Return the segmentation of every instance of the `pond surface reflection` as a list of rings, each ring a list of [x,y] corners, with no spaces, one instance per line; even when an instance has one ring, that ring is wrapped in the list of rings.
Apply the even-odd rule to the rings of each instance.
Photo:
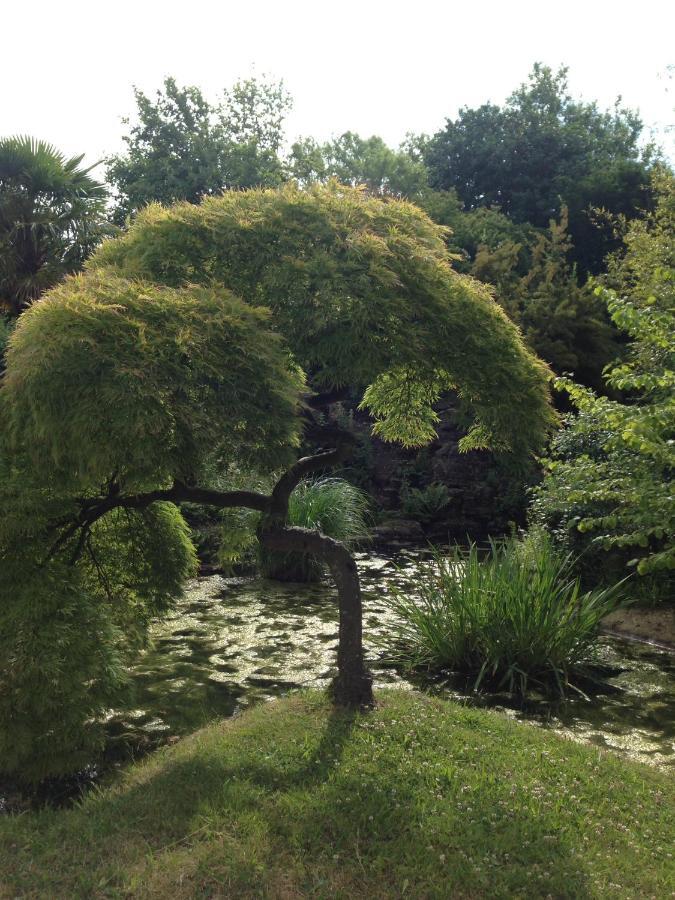
[[[190,732],[212,718],[232,715],[252,702],[269,699],[296,688],[325,686],[333,672],[337,642],[337,612],[335,590],[330,583],[308,586],[214,575],[194,582],[172,615],[154,628],[153,645],[134,668],[135,708],[120,709],[111,717],[110,728],[120,739],[141,735],[154,739]],[[542,701],[516,705],[508,696],[475,694],[454,684],[416,684],[466,703],[502,709],[505,713],[653,764],[675,766],[675,657],[665,651],[612,638],[601,638],[600,661],[617,672],[607,679],[608,690],[587,700],[580,697],[556,704]],[[393,618],[386,599],[393,586],[414,588],[416,552],[403,552],[391,558],[365,553],[357,554],[363,589],[365,645],[376,686],[394,685],[413,686],[379,659],[376,638],[387,630]]]

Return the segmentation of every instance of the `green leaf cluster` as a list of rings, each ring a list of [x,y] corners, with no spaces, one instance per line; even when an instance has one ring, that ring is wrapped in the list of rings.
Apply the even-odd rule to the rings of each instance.
[[[600,397],[564,378],[558,386],[567,391],[578,412],[554,444],[549,473],[533,504],[535,516],[542,521],[556,521],[567,531],[575,530],[591,536],[593,547],[629,553],[640,574],[675,568],[675,506],[672,488],[675,462],[675,181],[672,175],[664,172],[656,177],[657,209],[647,220],[633,222],[627,230],[625,255],[613,261],[607,280],[598,289],[614,321],[632,338],[627,359],[606,369],[606,383],[625,394],[623,401]]]
[[[277,335],[271,332],[269,311],[248,306],[225,289],[198,285],[175,289],[137,279],[125,279],[107,269],[98,268],[86,275],[72,276],[24,314],[11,339],[7,354],[7,371],[0,395],[0,413],[6,445],[11,453],[24,452],[27,463],[39,470],[48,464],[59,477],[61,488],[82,492],[101,486],[114,474],[127,492],[170,484],[174,478],[195,479],[211,457],[261,468],[278,467],[297,443],[298,425],[295,413],[303,380]]]
[[[27,781],[38,781],[47,775],[71,772],[89,763],[104,741],[103,717],[128,689],[127,666],[145,639],[147,622],[168,609],[181,594],[186,578],[196,572],[196,556],[186,527],[177,509],[170,504],[156,504],[144,511],[116,510],[93,526],[76,566],[72,561],[77,538],[70,539],[60,554],[49,556],[53,538],[45,516],[68,509],[68,500],[51,491],[32,489],[30,480],[3,479],[0,494],[6,515],[0,523],[0,728],[0,765],[3,772],[16,774]]]
[[[598,390],[607,390],[602,375],[603,370],[617,355],[620,349],[618,341],[619,331],[612,323],[605,304],[597,295],[590,282],[580,283],[575,266],[568,262],[573,247],[569,235],[569,220],[567,207],[563,207],[559,220],[551,219],[548,229],[529,233],[515,231],[499,240],[499,232],[486,235],[492,241],[480,243],[468,271],[481,280],[495,285],[499,301],[513,320],[520,326],[529,345],[559,375],[571,373],[578,382]],[[499,216],[495,211],[476,210],[467,216],[486,215]]]
[[[602,271],[604,258],[617,244],[611,228],[598,228],[588,210],[599,207],[615,214],[634,216],[650,202],[649,175],[653,149],[641,150],[639,139],[643,126],[637,114],[616,104],[612,110],[602,111],[596,103],[573,99],[568,92],[567,69],[554,70],[536,63],[527,82],[514,91],[503,106],[487,103],[475,108],[463,108],[456,118],[423,145],[423,156],[429,171],[429,182],[432,188],[444,190],[455,189],[467,210],[493,206],[517,222],[545,228],[550,218],[559,216],[563,204],[568,205],[575,258],[582,273]]]
[[[153,99],[138,89],[134,90],[137,107],[137,119],[124,137],[127,151],[107,159],[107,177],[116,194],[115,220],[120,224],[148,203],[156,201],[167,204],[180,200],[198,203],[204,195],[218,194],[226,189],[279,184],[284,176],[279,152],[283,137],[283,122],[292,102],[283,85],[263,78],[251,78],[237,81],[216,104],[208,101],[198,87],[180,87],[173,78],[167,78]]]
[[[322,144],[309,137],[293,143],[287,166],[289,175],[304,185],[336,179],[341,183],[353,186],[364,186],[374,195],[384,194],[415,199],[427,191],[427,170],[421,159],[413,157],[404,146],[395,151],[387,145],[381,137],[374,135],[366,139],[353,132],[346,132],[337,138]]]

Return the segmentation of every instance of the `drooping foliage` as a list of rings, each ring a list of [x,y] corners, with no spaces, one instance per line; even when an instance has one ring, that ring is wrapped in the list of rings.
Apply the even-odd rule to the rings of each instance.
[[[89,269],[111,268],[126,278],[143,278],[174,287],[192,283],[224,285],[249,304],[271,308],[274,325],[283,334],[294,357],[316,387],[331,388],[348,385],[367,388],[364,403],[379,418],[378,431],[387,438],[415,446],[433,438],[433,404],[443,390],[454,387],[476,416],[476,426],[464,443],[467,448],[493,442],[517,452],[525,449],[551,424],[545,369],[525,347],[517,331],[482,284],[454,273],[447,255],[443,230],[409,202],[375,200],[361,191],[334,184],[303,191],[291,184],[278,191],[234,192],[205,200],[201,205],[179,204],[171,208],[148,207],[125,236],[100,248]]]
[[[379,429],[390,439],[418,445],[433,436],[433,402],[442,389],[452,384],[477,417],[466,446],[492,442],[522,455],[539,444],[553,420],[547,397],[547,369],[525,347],[518,332],[482,284],[451,270],[442,230],[410,203],[372,199],[362,192],[333,184],[303,192],[295,187],[232,193],[195,205],[149,206],[125,235],[103,245],[81,275],[69,278],[22,316],[10,340],[6,373],[0,384],[0,499],[2,503],[0,609],[4,651],[0,658],[0,721],[22,740],[0,743],[0,766],[32,778],[64,768],[69,746],[75,760],[100,739],[96,719],[121,688],[124,659],[143,636],[149,618],[167,608],[194,567],[194,553],[178,511],[167,500],[198,497],[215,470],[226,481],[230,470],[278,470],[292,458],[299,439],[301,399],[308,390],[358,384],[379,418]]]
[[[48,464],[59,476],[63,490],[86,491],[105,483],[115,473],[127,492],[199,475],[209,456],[265,469],[282,465],[297,442],[296,403],[303,379],[291,364],[278,336],[271,332],[269,311],[245,304],[223,287],[192,286],[175,289],[137,279],[127,280],[106,269],[99,268],[85,276],[73,276],[51,292],[48,302],[38,304],[25,315],[10,342],[2,395],[8,399],[2,408],[5,446],[13,453],[22,453],[37,471]]]
[[[64,275],[78,270],[85,259],[108,230],[105,219],[106,190],[91,174],[91,168],[82,168],[82,156],[67,158],[46,142],[23,136],[0,139],[0,310],[15,317],[25,307],[60,280]]]
[[[671,174],[663,172],[655,178],[658,199],[656,211],[646,220],[631,222],[626,237],[626,254],[613,260],[608,277],[599,290],[616,325],[629,335],[632,341],[627,358],[609,368],[606,375],[609,386],[625,393],[623,401],[602,398],[566,379],[559,386],[567,391],[578,412],[570,418],[554,445],[550,470],[536,498],[534,509],[536,519],[557,527],[568,540],[580,534],[589,536],[591,550],[617,553],[642,574],[675,569],[675,509],[672,486],[675,473],[675,182]]]
[[[366,138],[350,131],[323,143],[308,136],[295,141],[284,157],[284,121],[291,102],[282,84],[254,78],[237,82],[220,103],[210,103],[198,88],[181,88],[170,78],[154,100],[137,91],[138,119],[126,137],[127,152],[109,160],[108,174],[118,196],[117,222],[154,200],[165,204],[181,199],[195,203],[226,188],[277,185],[289,177],[306,186],[331,180],[415,202],[437,223],[450,226],[449,248],[460,255],[459,269],[499,288],[500,302],[526,333],[529,345],[560,373],[572,371],[579,381],[598,390],[602,385],[600,373],[609,360],[616,335],[602,309],[582,284],[588,272],[601,272],[606,254],[619,243],[607,212],[632,218],[652,204],[648,175],[653,153],[639,148],[642,125],[636,113],[618,107],[609,112],[569,96],[566,71],[535,65],[528,82],[515,91],[504,105],[466,109],[434,137],[409,135],[400,147],[392,148],[376,134]],[[542,246],[546,255],[558,255],[559,274],[555,285],[542,284],[539,277],[525,279],[534,257],[542,257]],[[568,216],[564,245],[554,246],[548,222]],[[520,316],[524,304],[529,307],[528,323]],[[505,280],[513,281],[504,294]]]
[[[156,504],[146,510],[117,510],[91,527],[75,566],[72,559],[78,549],[75,535],[61,546],[59,554],[52,554],[54,535],[48,516],[68,511],[68,499],[59,494],[59,486],[34,488],[28,475],[19,480],[15,471],[11,487],[5,470],[1,497],[6,513],[0,524],[0,723],[0,770],[17,773],[34,782],[47,775],[73,771],[89,762],[104,740],[99,720],[127,689],[127,665],[144,641],[148,621],[167,610],[182,592],[186,578],[196,572],[196,555],[179,511],[170,504]]]

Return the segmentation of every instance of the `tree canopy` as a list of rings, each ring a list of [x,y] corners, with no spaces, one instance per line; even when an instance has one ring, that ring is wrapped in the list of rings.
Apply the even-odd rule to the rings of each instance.
[[[153,100],[138,89],[134,91],[137,107],[137,119],[125,135],[126,152],[108,158],[107,174],[116,194],[115,219],[121,224],[127,216],[134,214],[146,204],[155,201],[168,204],[180,199],[196,203],[204,196],[219,193],[226,189],[279,184],[282,179],[282,165],[278,154],[283,138],[283,122],[292,102],[282,84],[254,78],[239,81],[214,104],[207,100],[198,87],[180,87],[173,78],[167,78]]]
[[[556,71],[536,63],[528,81],[513,92],[503,106],[487,103],[475,109],[465,108],[426,144],[424,155],[432,188],[456,190],[467,210],[483,206],[497,208],[516,221],[546,228],[550,219],[559,216],[563,202],[569,207],[571,235],[581,271],[599,272],[606,254],[617,246],[611,228],[598,226],[591,213],[592,208],[602,208],[612,213],[633,216],[649,205],[649,155],[642,152],[638,141],[643,127],[637,114],[618,105],[611,111],[601,111],[596,104],[573,99],[568,91],[567,68]]]
[[[538,230],[529,242],[508,237],[493,244],[481,243],[468,270],[472,275],[495,286],[499,300],[513,320],[520,326],[529,346],[559,374],[572,374],[578,383],[600,390],[607,390],[602,375],[603,369],[619,355],[618,330],[612,324],[605,305],[598,297],[589,282],[579,284],[575,267],[568,262],[568,254],[572,247],[569,237],[567,208],[563,207],[559,222],[552,219],[547,230]],[[479,209],[470,215],[479,215]]]
[[[367,389],[364,402],[381,420],[378,430],[386,436],[414,446],[433,438],[433,430],[421,423],[434,420],[433,404],[443,390],[455,388],[475,415],[475,427],[464,446],[486,446],[492,440],[515,451],[531,445],[551,421],[546,389],[546,370],[525,347],[516,329],[496,304],[487,286],[453,272],[444,241],[444,231],[409,202],[376,200],[362,191],[332,184],[302,192],[292,184],[278,191],[232,192],[216,198],[206,198],[201,205],[179,204],[169,209],[152,206],[143,211],[125,236],[105,244],[91,261],[90,272],[104,266],[127,278],[143,278],[176,288],[189,284],[223,284],[248,304],[270,308],[274,324],[314,387],[325,389],[348,385]]]
[[[344,184],[355,186],[362,185],[375,194],[386,194],[413,199],[420,197],[427,189],[427,171],[422,161],[413,157],[406,148],[392,149],[378,136],[374,135],[366,139],[353,132],[346,132],[338,138],[322,143],[310,138],[299,140],[292,145],[288,168],[291,176],[306,185],[317,181],[321,182],[334,178]]]
[[[0,765],[34,778],[67,767],[101,737],[94,720],[124,685],[124,662],[142,640],[148,620],[170,606],[195,564],[194,550],[176,503],[185,500],[222,507],[245,506],[262,512],[261,537],[267,550],[322,553],[338,584],[341,617],[338,659],[343,696],[368,697],[371,686],[362,661],[359,581],[349,552],[319,532],[287,527],[289,497],[300,479],[343,458],[343,444],[331,432],[323,435],[323,452],[290,465],[314,392],[357,383],[385,438],[412,444],[423,444],[433,436],[433,404],[440,391],[452,384],[476,417],[465,446],[498,445],[520,455],[539,446],[553,420],[547,389],[548,369],[534,357],[486,287],[451,270],[442,230],[410,203],[374,199],[361,191],[332,184],[324,187],[234,192],[193,204],[145,208],[127,234],[103,244],[81,275],[71,277],[23,314],[9,341],[6,375],[0,384],[0,489],[5,513],[0,523],[0,718],[13,726],[0,732]],[[270,495],[236,489],[241,470],[270,470],[279,478]],[[213,488],[213,471],[228,490]]]
[[[611,387],[625,393],[622,401],[600,397],[566,379],[559,386],[568,391],[577,411],[555,441],[549,472],[537,495],[534,511],[540,521],[557,526],[568,539],[580,533],[588,537],[594,550],[614,551],[644,573],[675,568],[675,509],[672,486],[675,469],[675,356],[673,340],[675,320],[675,181],[670,173],[661,172],[656,178],[657,210],[644,221],[633,221],[626,235],[626,254],[615,257],[603,285],[598,289],[617,325],[632,338],[626,359],[609,367],[606,377]]]

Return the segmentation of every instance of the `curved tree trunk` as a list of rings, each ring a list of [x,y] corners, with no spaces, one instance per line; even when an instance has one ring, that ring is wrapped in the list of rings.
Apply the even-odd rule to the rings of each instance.
[[[287,525],[289,497],[298,483],[307,475],[339,464],[349,455],[354,438],[338,429],[322,426],[317,432],[335,447],[300,459],[279,479],[270,496],[251,491],[222,492],[177,481],[169,488],[133,495],[122,495],[114,477],[110,481],[107,494],[94,498],[81,498],[77,515],[53,524],[58,535],[47,556],[47,560],[67,546],[79,535],[71,561],[73,565],[84,550],[89,530],[97,520],[115,508],[143,509],[158,501],[188,501],[218,508],[244,507],[258,510],[263,514],[259,534],[260,542],[271,551],[310,554],[322,561],[330,570],[338,591],[339,618],[338,673],[332,685],[333,699],[341,705],[360,706],[373,703],[372,678],[365,665],[362,642],[362,611],[360,582],[354,558],[343,544],[316,531]]]
[[[272,491],[269,512],[264,516],[259,536],[261,541],[268,549],[285,552],[310,553],[328,566],[338,590],[339,619],[338,674],[332,685],[333,697],[337,703],[349,706],[367,705],[373,703],[372,678],[365,665],[362,642],[362,609],[360,583],[355,560],[349,551],[342,543],[319,532],[286,525],[290,495],[300,481],[309,474],[339,465],[351,454],[355,437],[339,428],[313,425],[311,429],[317,438],[332,448],[298,460],[279,480]]]
[[[355,560],[347,548],[339,542],[320,533],[303,528],[274,525],[260,533],[260,541],[272,551],[310,553],[327,564],[338,590],[339,619],[338,674],[332,685],[333,697],[338,704],[349,706],[367,705],[373,703],[372,678],[365,665],[362,640],[362,609],[360,583]]]

